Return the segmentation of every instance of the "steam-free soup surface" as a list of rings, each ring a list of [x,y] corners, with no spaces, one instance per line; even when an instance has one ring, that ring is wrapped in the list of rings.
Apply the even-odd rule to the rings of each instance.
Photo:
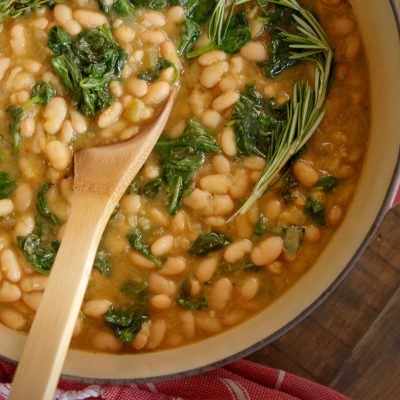
[[[293,62],[279,34],[281,28],[295,33],[295,23],[288,10],[265,3],[264,11],[255,0],[236,7],[222,43],[211,43],[207,33],[215,3],[207,0],[190,11],[179,5],[179,1],[165,1],[158,10],[154,2],[74,1],[37,9],[16,18],[5,17],[0,27],[0,321],[17,332],[28,332],[41,298],[68,219],[73,191],[72,158],[77,149],[129,139],[154,118],[174,84],[180,83],[180,93],[162,138],[112,215],[99,246],[90,282],[74,331],[73,348],[112,352],[138,352],[181,346],[225,331],[265,308],[307,272],[345,216],[359,177],[368,138],[370,112],[367,68],[360,34],[350,4],[344,0],[320,0],[300,3],[316,15],[334,48],[336,67],[328,96],[325,116],[309,142],[276,173],[267,191],[255,200],[247,212],[231,217],[251,195],[254,187],[270,163],[271,139],[286,124],[295,82],[305,81],[314,86],[315,61]]]

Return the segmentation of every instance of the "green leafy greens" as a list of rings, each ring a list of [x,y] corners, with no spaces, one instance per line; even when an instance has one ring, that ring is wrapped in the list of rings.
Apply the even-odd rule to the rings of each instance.
[[[306,200],[306,203],[304,207],[304,210],[307,215],[317,223],[320,225],[325,225],[326,223],[325,212],[325,208],[323,204],[317,200],[310,196],[308,196]]]
[[[241,93],[239,101],[235,104],[231,123],[234,125],[237,145],[240,154],[248,156],[248,155],[255,154],[264,158],[267,158],[271,144],[272,137],[283,130],[284,122],[277,119],[272,116],[267,104],[260,93],[256,89],[254,85],[248,85],[245,90]]]
[[[207,298],[203,296],[196,299],[193,299],[191,295],[191,285],[190,280],[186,279],[183,282],[180,289],[180,293],[179,298],[175,301],[181,308],[192,311],[197,311],[204,310],[208,308],[208,303]]]
[[[131,233],[127,235],[127,240],[131,247],[141,253],[158,267],[160,267],[162,263],[162,260],[155,256],[152,253],[149,245],[143,241],[143,235],[139,228],[135,228]]]
[[[148,285],[147,281],[137,281],[128,279],[121,287],[121,292],[125,294],[126,296],[133,297],[141,299],[144,299],[148,294]]]
[[[38,191],[37,198],[37,210],[40,215],[49,222],[54,225],[58,225],[60,222],[57,216],[52,212],[50,210],[48,205],[46,196],[48,191],[52,185],[51,183],[45,183],[40,186],[40,187]]]
[[[339,179],[333,176],[327,175],[322,177],[321,177],[317,183],[316,183],[315,187],[320,188],[322,188],[324,192],[329,193],[331,193],[336,186],[338,185],[339,181]]]
[[[149,69],[138,74],[138,78],[150,83],[158,79],[162,71],[170,67],[173,67],[175,71],[175,75],[174,80],[175,82],[178,77],[178,71],[175,65],[170,61],[164,59],[160,59],[157,64],[150,69]]]
[[[333,74],[333,52],[328,39],[322,28],[311,12],[300,6],[296,0],[269,0],[269,2],[292,9],[294,22],[297,33],[281,32],[282,36],[291,49],[290,58],[294,60],[305,60],[314,62],[316,66],[315,73],[314,90],[308,83],[298,82],[294,84],[292,97],[287,107],[287,123],[280,129],[276,129],[271,138],[271,142],[268,152],[266,165],[250,196],[240,208],[230,219],[231,221],[236,215],[246,213],[261,196],[267,191],[279,172],[295,154],[301,150],[317,129],[325,114],[325,104]]]
[[[130,0],[98,0],[100,9],[109,15],[116,14],[120,16],[125,17],[132,15],[134,15],[135,11],[135,7]]]
[[[56,26],[49,31],[48,46],[54,53],[51,62],[53,68],[61,80],[79,111],[86,115],[93,115],[112,104],[114,97],[110,94],[108,87],[111,80],[119,79],[128,58],[126,52],[119,47],[114,40],[109,28],[105,26],[84,31],[73,37],[63,29]]]
[[[245,13],[241,12],[233,14],[236,6],[247,2],[250,0],[233,0],[230,6],[227,7],[226,0],[217,0],[208,25],[208,36],[210,40],[210,43],[196,50],[190,52],[186,54],[187,58],[193,58],[211,50],[219,48],[225,52],[234,54],[238,52],[242,47],[252,39],[249,23]]]
[[[60,2],[56,0],[18,0],[20,1],[12,0],[0,0],[0,23],[9,17],[15,19],[27,14],[34,10],[39,9],[43,7],[52,7],[56,4]]]
[[[46,105],[56,94],[56,89],[52,84],[42,81],[38,81],[33,87],[30,99],[24,104],[27,106],[34,104],[42,105]]]
[[[98,250],[93,264],[93,267],[97,269],[102,275],[106,277],[110,277],[112,272],[112,269],[110,257],[108,253],[103,250]]]
[[[21,132],[21,123],[24,116],[24,113],[22,108],[14,105],[10,105],[6,110],[9,116],[9,133],[12,138],[12,150],[14,155],[17,155],[19,153],[20,145],[22,139]]]
[[[193,178],[197,170],[204,162],[206,153],[220,153],[221,150],[212,132],[207,129],[194,119],[188,119],[183,135],[176,139],[172,139],[165,137],[161,137],[156,146],[156,148],[161,158],[160,164],[164,171],[164,177],[169,195],[169,213],[173,215],[177,212],[184,194],[190,187]]]
[[[217,251],[225,246],[231,242],[229,238],[222,233],[214,232],[210,232],[208,233],[200,234],[191,247],[189,251],[192,254],[199,257],[203,257],[207,255],[211,252]]]
[[[133,305],[119,310],[111,306],[105,315],[104,318],[105,323],[112,329],[115,335],[122,343],[126,344],[130,344],[134,339],[142,327],[143,323],[149,318],[147,313],[143,310],[138,309]]]
[[[5,172],[0,172],[0,199],[5,199],[10,197],[15,187],[15,181],[11,179],[10,178],[9,174]]]

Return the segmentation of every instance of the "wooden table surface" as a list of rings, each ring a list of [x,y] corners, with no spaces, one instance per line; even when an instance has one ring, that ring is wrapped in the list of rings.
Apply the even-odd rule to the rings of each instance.
[[[365,252],[350,274],[328,300],[295,328],[279,340],[255,353],[247,358],[254,361],[291,372],[333,388],[355,400],[400,400],[400,205],[387,215]]]

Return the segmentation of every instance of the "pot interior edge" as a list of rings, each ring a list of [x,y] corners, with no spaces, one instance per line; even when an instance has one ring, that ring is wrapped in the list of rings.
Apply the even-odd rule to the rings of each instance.
[[[371,77],[372,115],[372,130],[366,164],[363,171],[357,192],[344,222],[312,269],[287,292],[264,311],[237,327],[215,337],[187,346],[173,350],[123,356],[117,355],[87,353],[76,351],[69,351],[63,372],[67,375],[92,379],[149,379],[153,377],[168,376],[202,368],[241,352],[272,335],[292,321],[320,297],[332,284],[343,271],[365,238],[367,233],[373,225],[383,203],[395,169],[399,148],[400,113],[396,110],[396,94],[400,92],[400,81],[394,80],[400,70],[400,47],[395,22],[389,1],[376,7],[375,0],[353,0],[352,3],[358,18],[366,47]],[[25,338],[0,325],[0,354],[15,361],[19,358]]]

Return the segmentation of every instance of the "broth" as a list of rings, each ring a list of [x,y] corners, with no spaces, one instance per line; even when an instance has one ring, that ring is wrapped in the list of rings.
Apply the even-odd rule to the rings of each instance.
[[[69,213],[73,182],[72,159],[74,150],[129,139],[154,117],[178,79],[180,91],[161,141],[123,197],[108,224],[102,239],[72,342],[72,347],[94,351],[125,352],[150,351],[180,346],[224,331],[249,318],[275,300],[309,269],[343,219],[356,187],[367,145],[370,119],[368,72],[362,42],[350,4],[343,0],[323,0],[304,2],[317,15],[335,50],[336,69],[326,104],[327,111],[316,132],[297,156],[277,175],[269,189],[244,214],[229,219],[251,194],[268,160],[262,149],[271,137],[267,135],[259,148],[247,153],[241,148],[237,121],[231,121],[243,96],[262,96],[263,107],[281,124],[286,118],[286,102],[292,98],[294,81],[314,82],[314,64],[307,60],[285,69],[274,78],[268,78],[261,63],[271,56],[269,44],[273,34],[255,1],[240,6],[249,24],[251,39],[233,54],[215,48],[191,59],[177,54],[186,17],[183,7],[174,5],[158,10],[136,7],[135,18],[102,13],[97,1],[67,1],[51,9],[41,9],[16,19],[5,19],[0,36],[0,132],[4,132],[0,145],[1,169],[5,193],[0,201],[0,321],[11,328],[24,333],[28,332],[41,298]],[[84,116],[92,104],[77,88],[67,90],[57,71],[54,51],[48,45],[49,35],[61,26],[73,39],[93,28],[102,41],[101,31],[103,24],[109,24],[113,39],[107,44],[125,51],[126,57],[119,75],[115,65],[107,88],[114,97],[103,107]],[[46,104],[28,104],[32,91],[40,80],[52,84],[57,94]],[[194,51],[208,43],[205,24]],[[71,44],[61,56],[75,48]]]

